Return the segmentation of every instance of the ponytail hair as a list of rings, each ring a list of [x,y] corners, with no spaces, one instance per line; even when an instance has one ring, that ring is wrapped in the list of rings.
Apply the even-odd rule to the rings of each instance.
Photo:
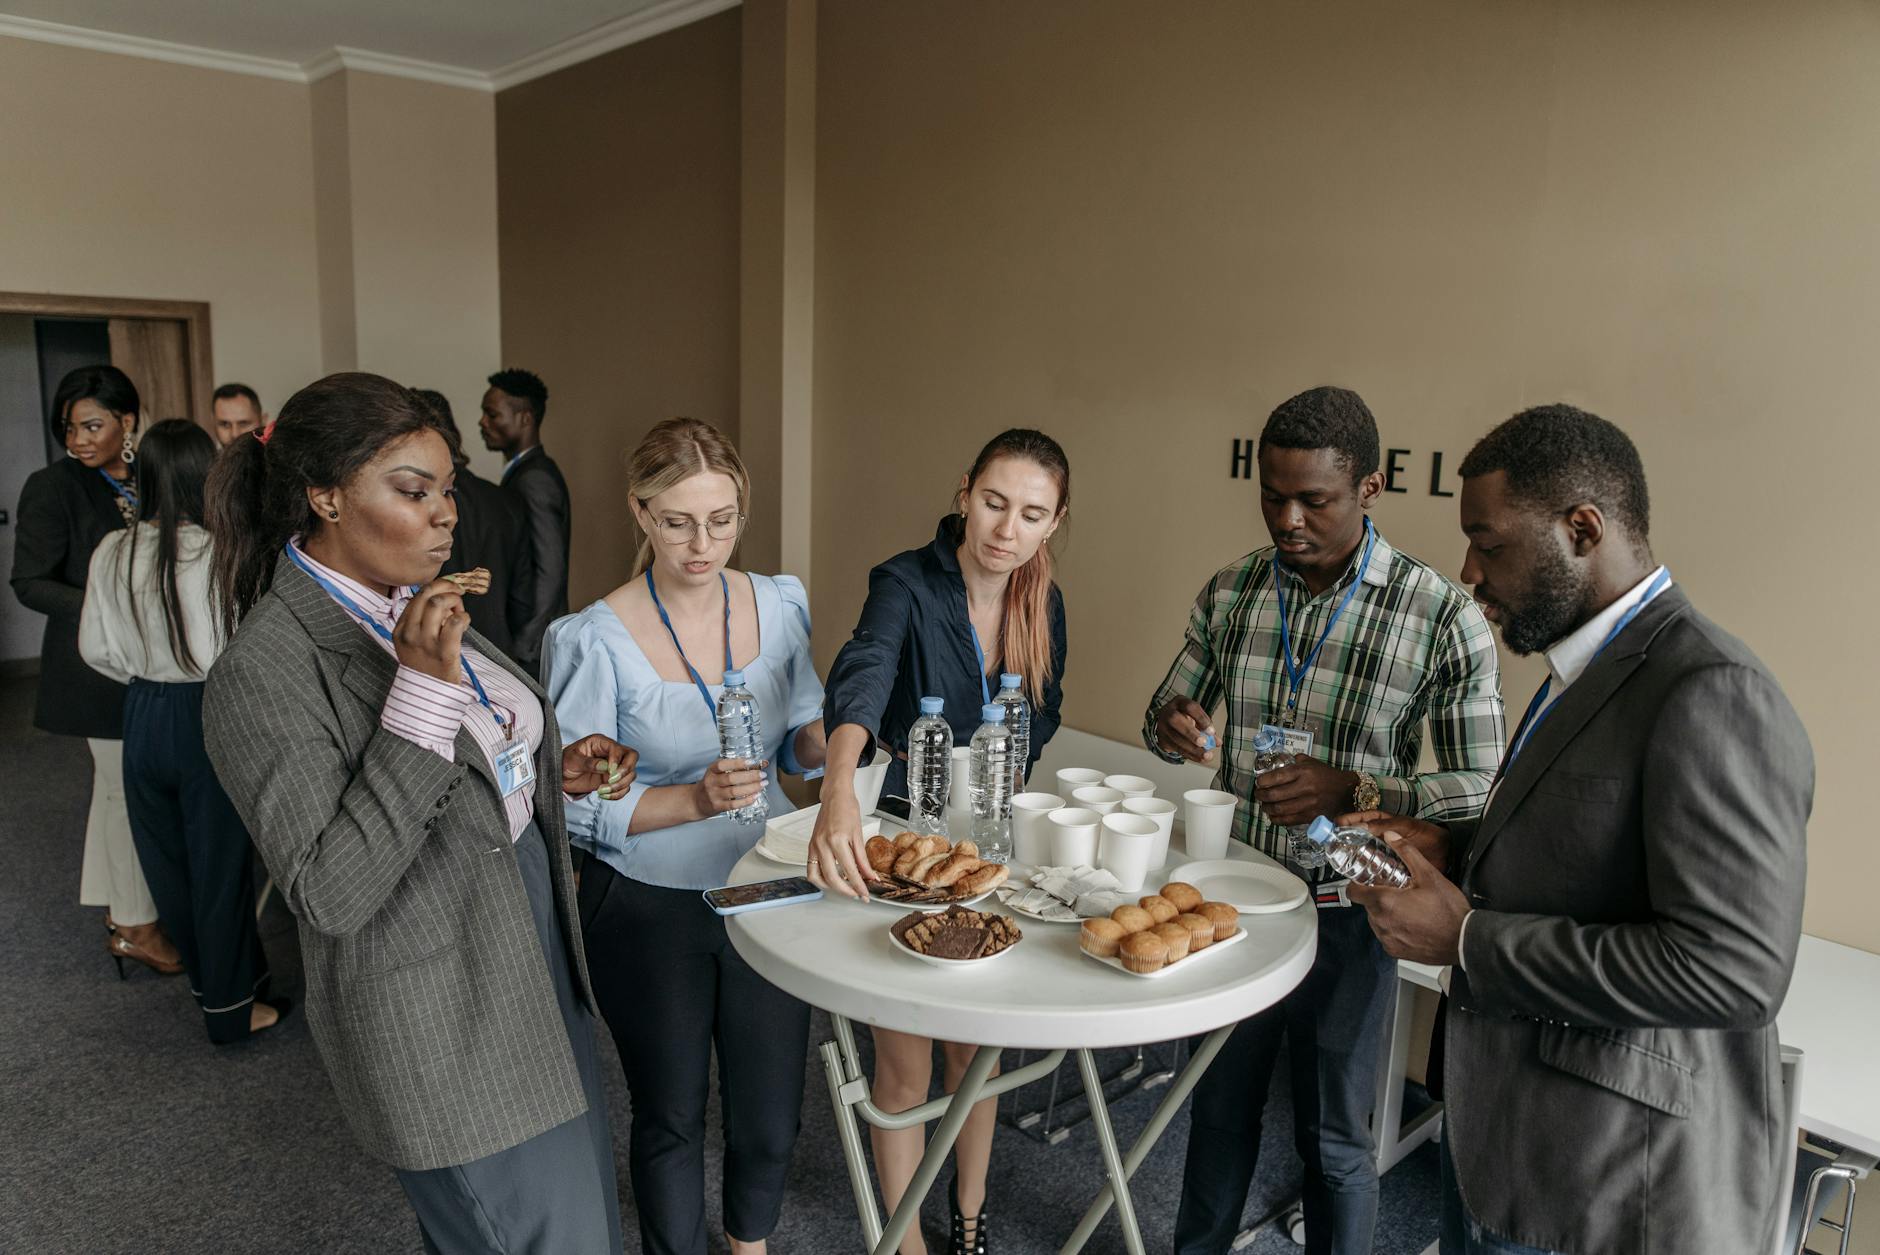
[[[1007,584],[1001,634],[1001,657],[1005,668],[1021,673],[1027,697],[1034,707],[1042,703],[1045,685],[1053,676],[1053,656],[1050,621],[1050,602],[1055,568],[1048,539],[1023,566],[1013,572]],[[1054,480],[1059,493],[1054,518],[1063,519],[1070,503],[1070,472],[1067,458],[1059,443],[1038,430],[1014,428],[997,435],[982,448],[968,473],[962,503],[990,464],[1002,458],[1023,458],[1036,464]]]
[[[418,431],[436,431],[457,459],[460,444],[416,393],[384,377],[358,372],[332,374],[301,389],[283,405],[274,423],[259,432],[237,438],[216,460],[206,488],[207,526],[214,544],[215,570],[225,629],[229,635],[271,586],[278,557],[290,538],[315,536],[324,522],[309,502],[307,490],[345,485],[388,446]]]
[[[202,670],[188,637],[187,623],[177,576],[183,523],[203,523],[205,482],[216,453],[214,441],[200,426],[185,418],[171,418],[153,424],[140,446],[136,470],[139,521],[156,525],[156,588],[164,619],[170,653],[187,674],[200,675]],[[137,597],[135,574],[141,528],[133,527],[117,555],[127,590],[133,600]]]
[[[713,472],[725,474],[736,486],[739,514],[749,514],[749,476],[733,443],[710,423],[686,417],[674,417],[654,426],[629,456],[627,464],[628,493],[643,507],[655,496],[696,475]],[[643,534],[631,576],[637,578],[652,565],[653,536]]]

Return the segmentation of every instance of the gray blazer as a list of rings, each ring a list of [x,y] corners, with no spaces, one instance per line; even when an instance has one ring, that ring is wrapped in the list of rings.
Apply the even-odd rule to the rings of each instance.
[[[1470,1212],[1490,1230],[1516,1242],[1581,1255],[1718,1255],[1771,1250],[1786,1142],[1774,1018],[1786,994],[1799,940],[1814,767],[1806,732],[1772,676],[1743,644],[1700,615],[1675,585],[1655,599],[1569,689],[1502,779],[1475,831],[1460,831],[1459,881],[1473,904],[1448,1019],[1444,1068],[1448,1129],[1460,1190]]]
[[[503,1150],[585,1112],[586,1102],[500,804],[492,770],[467,731],[458,734],[454,764],[380,727],[380,713],[396,671],[395,660],[300,569],[282,561],[271,588],[250,613],[208,676],[203,718],[208,753],[297,923],[306,972],[308,1020],[347,1117],[366,1151],[402,1169],[458,1165]],[[560,789],[560,741],[553,708],[530,678],[473,632],[468,639],[542,698],[545,730],[536,765],[535,815],[548,849],[564,944],[574,960],[577,993],[593,1009],[580,933]]]

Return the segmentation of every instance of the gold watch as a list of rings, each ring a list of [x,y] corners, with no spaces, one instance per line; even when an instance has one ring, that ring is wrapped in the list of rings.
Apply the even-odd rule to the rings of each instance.
[[[1358,782],[1353,791],[1354,809],[1358,811],[1381,810],[1381,795],[1374,776],[1367,772],[1358,772]]]

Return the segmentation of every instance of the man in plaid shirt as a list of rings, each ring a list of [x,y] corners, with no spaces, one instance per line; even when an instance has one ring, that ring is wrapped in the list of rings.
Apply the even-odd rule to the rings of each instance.
[[[1148,747],[1169,760],[1218,764],[1216,785],[1239,796],[1233,835],[1292,867],[1314,886],[1319,925],[1318,956],[1304,981],[1279,1004],[1239,1025],[1195,1090],[1187,1164],[1175,1238],[1176,1255],[1225,1252],[1236,1234],[1257,1160],[1263,1108],[1282,1037],[1289,1038],[1296,1147],[1305,1164],[1304,1208],[1308,1252],[1353,1255],[1371,1251],[1379,1191],[1368,1124],[1374,1097],[1376,1056],[1397,973],[1334,871],[1301,866],[1290,834],[1316,817],[1379,809],[1437,820],[1475,817],[1482,810],[1505,740],[1494,639],[1474,599],[1438,572],[1388,545],[1366,516],[1384,489],[1375,419],[1357,393],[1323,386],[1295,396],[1272,412],[1258,449],[1263,518],[1274,543],[1221,569],[1198,596],[1181,650],[1148,707],[1143,733]],[[1254,737],[1265,727],[1281,729],[1298,755],[1294,764],[1255,775]],[[1437,765],[1434,772],[1417,772],[1427,718]],[[1224,733],[1217,733],[1211,711],[1225,707]]]

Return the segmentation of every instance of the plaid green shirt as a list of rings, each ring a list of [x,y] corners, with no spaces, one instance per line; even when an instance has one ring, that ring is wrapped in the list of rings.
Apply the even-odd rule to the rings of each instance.
[[[1313,756],[1344,770],[1373,773],[1386,811],[1440,821],[1469,818],[1480,814],[1506,742],[1497,655],[1488,625],[1470,596],[1431,567],[1390,547],[1379,534],[1366,570],[1358,572],[1362,546],[1341,579],[1315,598],[1297,573],[1281,563],[1295,657],[1308,655],[1355,577],[1363,580],[1301,684],[1299,723],[1316,731]],[[1281,659],[1279,607],[1271,547],[1255,551],[1218,572],[1201,591],[1191,614],[1184,645],[1147,708],[1143,740],[1156,753],[1156,715],[1175,696],[1189,697],[1213,713],[1226,701],[1216,785],[1240,798],[1232,835],[1284,863],[1290,860],[1284,831],[1266,821],[1253,801],[1253,738],[1263,723],[1280,723],[1288,696],[1287,670]],[[1432,732],[1437,771],[1417,775],[1426,717]],[[1320,868],[1312,883],[1338,878]]]

